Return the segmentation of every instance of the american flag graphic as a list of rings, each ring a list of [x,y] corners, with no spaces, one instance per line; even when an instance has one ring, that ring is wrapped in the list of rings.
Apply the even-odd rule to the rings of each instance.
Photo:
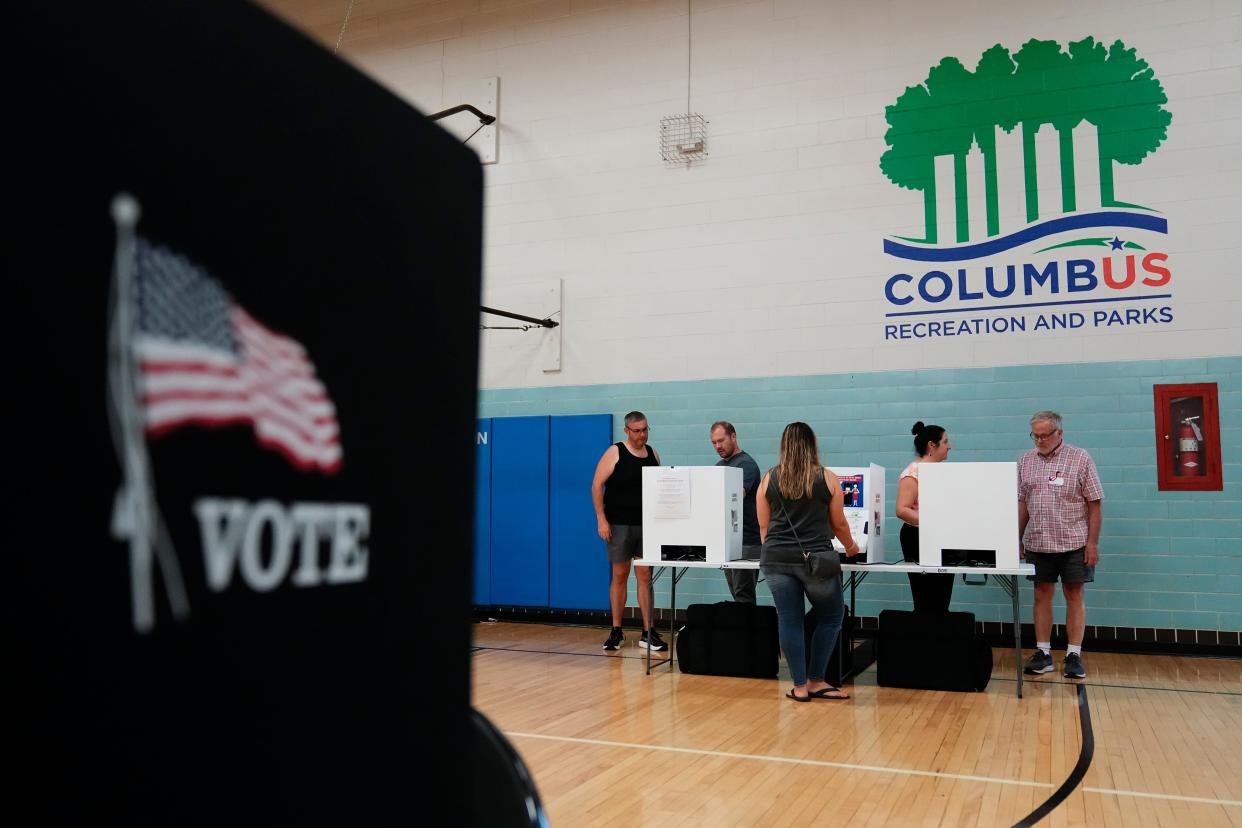
[[[133,346],[139,380],[138,389],[147,434],[154,437],[188,425],[212,427],[249,423],[260,445],[278,452],[297,468],[331,474],[342,468],[342,452],[334,406],[302,344],[268,329],[240,307],[208,273],[185,258],[140,238],[135,239],[133,282],[136,310]]]

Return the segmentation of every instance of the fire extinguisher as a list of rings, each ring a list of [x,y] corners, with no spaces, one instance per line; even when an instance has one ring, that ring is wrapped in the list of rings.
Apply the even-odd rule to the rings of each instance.
[[[1203,435],[1195,421],[1200,417],[1195,416],[1182,419],[1177,434],[1178,457],[1174,473],[1179,476],[1200,476],[1206,473],[1201,458]]]

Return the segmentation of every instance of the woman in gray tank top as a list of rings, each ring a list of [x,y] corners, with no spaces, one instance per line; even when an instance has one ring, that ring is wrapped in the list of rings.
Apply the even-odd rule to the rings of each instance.
[[[851,557],[860,551],[845,519],[839,478],[820,464],[816,436],[808,424],[796,422],[787,425],[782,435],[777,466],[769,470],[761,482],[756,499],[756,510],[762,538],[761,567],[777,608],[780,645],[795,687],[785,695],[799,703],[815,699],[848,699],[848,695],[824,680],[829,658],[840,634],[844,609],[840,577],[816,579],[806,575],[805,553],[832,549],[831,537],[834,533]],[[809,599],[816,621],[808,653],[806,648],[804,610]]]

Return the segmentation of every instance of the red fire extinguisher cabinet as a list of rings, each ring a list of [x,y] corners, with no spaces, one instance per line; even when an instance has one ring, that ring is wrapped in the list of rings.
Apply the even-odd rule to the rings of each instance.
[[[1217,383],[1154,385],[1158,487],[1162,490],[1183,491],[1187,490],[1218,491],[1223,488],[1221,457]]]

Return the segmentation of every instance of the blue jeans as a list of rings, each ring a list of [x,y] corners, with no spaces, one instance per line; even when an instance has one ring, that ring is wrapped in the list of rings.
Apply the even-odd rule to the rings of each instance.
[[[825,677],[829,659],[841,632],[844,609],[841,581],[839,577],[822,580],[809,578],[801,564],[777,564],[762,565],[764,577],[773,597],[778,616],[779,642],[795,686],[805,685],[808,680],[808,669],[811,677],[821,680]],[[811,649],[809,663],[806,650],[805,602],[809,598],[816,623],[811,640]]]

